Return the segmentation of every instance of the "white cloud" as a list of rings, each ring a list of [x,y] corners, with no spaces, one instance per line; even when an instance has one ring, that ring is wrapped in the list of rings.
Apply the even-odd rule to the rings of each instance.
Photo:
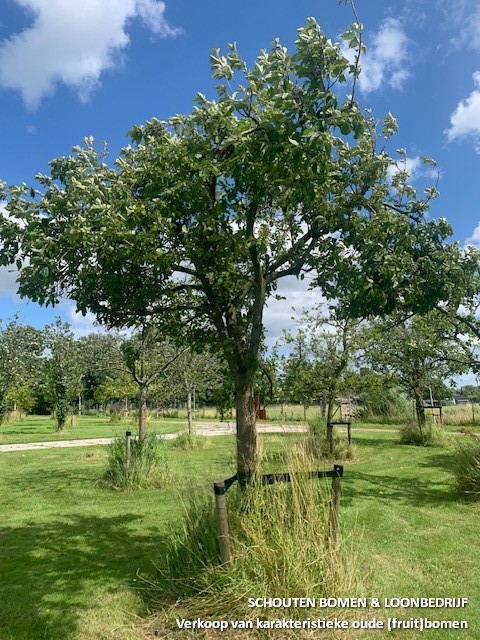
[[[18,285],[16,281],[18,275],[18,271],[12,267],[0,266],[0,296],[4,296],[18,303],[21,299],[17,294]]]
[[[310,282],[307,276],[303,282],[292,275],[280,280],[276,294],[284,296],[284,300],[269,299],[264,314],[264,323],[266,331],[266,341],[268,346],[272,346],[275,342],[282,334],[283,330],[295,331],[295,317],[299,317],[303,308],[310,308],[326,300],[319,288],[315,289],[308,289]]]
[[[455,0],[452,4],[452,0],[447,0],[444,10],[448,17],[449,23],[454,25],[457,30],[455,37],[450,41],[454,49],[465,48],[476,50],[480,50],[480,7],[474,5],[477,3],[467,0]]]
[[[401,89],[410,75],[408,68],[408,39],[399,20],[391,17],[383,21],[378,31],[367,45],[367,51],[360,59],[361,73],[358,81],[358,85],[363,94],[378,90],[387,85],[394,89]],[[356,53],[350,49],[346,45],[342,45],[342,53],[352,62]]]
[[[471,246],[480,249],[480,221],[470,237],[466,239],[465,243],[465,247]]]
[[[154,34],[164,37],[177,35],[180,31],[168,25],[164,16],[165,4],[160,0],[19,0],[14,1],[35,15],[33,24],[22,32],[14,35],[0,43],[0,86],[20,91],[25,103],[34,109],[45,95],[52,94],[60,82],[75,89],[81,99],[86,101],[93,89],[99,86],[101,73],[119,64],[121,53],[129,43],[126,27],[129,21],[139,17]]]
[[[89,312],[84,316],[80,313],[76,311],[76,307],[75,303],[64,298],[57,307],[56,310],[56,315],[61,316],[62,320],[69,323],[72,331],[77,338],[85,336],[93,332],[97,333],[105,331],[100,326],[95,324],[95,315]]]
[[[432,180],[436,180],[438,176],[438,172],[437,168],[427,165],[423,163],[420,156],[417,156],[412,158],[406,157],[404,162],[402,161],[396,165],[390,165],[388,168],[387,173],[390,179],[397,173],[400,171],[407,171],[410,175],[409,182],[413,182],[418,179],[425,178]]]
[[[450,117],[450,127],[445,132],[449,141],[453,141],[468,138],[472,138],[477,152],[480,153],[480,71],[473,74],[474,84],[475,88],[467,98],[459,102],[455,110]]]

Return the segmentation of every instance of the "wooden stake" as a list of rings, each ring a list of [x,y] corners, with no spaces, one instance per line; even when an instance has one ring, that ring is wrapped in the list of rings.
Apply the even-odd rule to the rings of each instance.
[[[129,469],[130,465],[131,455],[131,432],[127,430],[126,435],[126,448],[125,465],[125,469]]]
[[[220,556],[222,564],[230,564],[231,560],[231,556],[229,532],[226,499],[226,490],[224,481],[214,483],[215,498],[216,504],[216,515],[218,530],[218,535],[220,551]]]
[[[329,521],[330,539],[331,543],[335,546],[338,540],[339,522],[339,514],[341,490],[341,480],[343,473],[343,467],[338,465],[334,465],[334,471],[336,472],[332,479],[332,492],[330,508],[330,517]]]

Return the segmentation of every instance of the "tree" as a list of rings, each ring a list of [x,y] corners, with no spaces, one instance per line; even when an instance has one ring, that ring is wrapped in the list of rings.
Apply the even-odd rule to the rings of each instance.
[[[450,377],[469,370],[469,359],[465,355],[464,349],[458,346],[449,321],[435,310],[423,316],[415,316],[411,319],[398,322],[393,319],[373,323],[365,332],[365,358],[375,371],[385,374],[389,374],[415,401],[418,426],[422,434],[426,423],[425,408],[425,398],[429,397],[430,388]]]
[[[46,348],[50,351],[45,363],[45,395],[54,409],[56,421],[56,430],[60,432],[64,429],[68,415],[70,405],[78,395],[81,390],[81,384],[83,372],[78,345],[68,323],[62,323],[61,319],[57,318],[55,323],[46,325],[44,331]]]
[[[135,395],[136,389],[130,375],[126,369],[123,359],[121,348],[123,337],[117,333],[102,333],[98,332],[89,334],[78,339],[79,354],[82,370],[82,391],[83,400],[89,403],[96,402],[105,403],[114,400],[127,400]],[[81,410],[82,398],[79,395],[79,413]]]
[[[126,368],[137,385],[138,393],[138,427],[139,439],[142,443],[146,436],[147,406],[147,393],[150,386],[166,373],[182,352],[169,342],[161,341],[158,326],[151,322],[144,325],[141,330],[122,343],[121,348]]]
[[[44,348],[42,333],[30,326],[19,324],[16,317],[12,320],[8,320],[5,324],[0,320],[0,426],[5,418],[7,410],[7,400],[10,394],[11,398],[16,391],[20,393],[20,388],[31,387],[35,372],[39,364],[41,354]]]
[[[202,393],[211,388],[219,386],[223,381],[224,376],[222,375],[220,363],[217,357],[209,351],[205,350],[200,353],[195,352],[191,349],[184,349],[175,362],[169,375],[170,383],[179,390],[186,399],[188,430],[190,436],[193,436],[193,424],[192,420],[193,410],[192,400],[196,392]]]
[[[462,261],[458,247],[443,244],[451,230],[445,220],[425,220],[424,215],[437,190],[430,188],[421,200],[407,183],[407,172],[398,172],[392,185],[387,171],[393,162],[383,147],[396,130],[396,120],[389,114],[378,132],[375,119],[359,108],[353,94],[345,96],[341,88],[360,72],[358,64],[350,64],[311,17],[298,33],[295,52],[291,55],[277,40],[270,51],[262,51],[250,70],[233,44],[225,57],[216,48],[211,55],[213,76],[219,80],[217,101],[198,93],[193,113],[134,127],[131,132],[133,144],[124,149],[113,167],[106,164],[104,151],[97,153],[90,137],[70,155],[51,162],[51,175],[38,175],[39,188],[11,187],[7,193],[9,217],[2,220],[2,264],[18,261],[20,293],[44,304],[56,304],[63,293],[76,302],[79,312],[93,311],[99,320],[113,326],[135,326],[147,319],[162,317],[174,334],[182,325],[191,340],[206,339],[226,358],[235,386],[238,472],[245,477],[256,471],[257,451],[253,392],[263,335],[263,314],[266,301],[275,291],[280,278],[312,272],[327,296],[351,300],[348,311],[353,316],[389,313],[400,304],[424,312],[451,291],[451,265]],[[360,51],[359,24],[353,25],[344,35],[349,44]]]
[[[326,435],[330,445],[330,450],[333,451],[333,429],[331,425],[334,417],[336,397],[341,393],[351,389],[353,372],[350,367],[354,353],[358,347],[358,321],[347,318],[339,317],[336,309],[332,307],[328,316],[323,312],[320,306],[313,310],[305,312],[299,322],[302,326],[293,340],[295,348],[285,364],[285,386],[296,391],[296,395],[301,398],[304,407],[316,397],[320,400],[322,407],[322,416],[326,415]]]
[[[284,336],[284,340],[291,350],[288,356],[283,358],[283,387],[288,390],[288,394],[290,401],[299,402],[303,405],[304,413],[304,420],[306,420],[306,412],[313,399],[319,395],[314,374],[314,365],[312,361],[312,355],[307,332],[303,329],[299,329],[293,336],[290,332],[285,332]]]

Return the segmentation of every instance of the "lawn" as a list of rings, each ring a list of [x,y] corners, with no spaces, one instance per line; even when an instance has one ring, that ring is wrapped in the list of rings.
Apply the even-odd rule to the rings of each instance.
[[[33,415],[10,422],[4,423],[0,428],[0,444],[6,444],[96,438],[106,438],[124,435],[127,429],[136,434],[137,424],[133,417],[113,422],[107,416],[75,416],[73,427],[68,420],[65,430],[56,433],[54,421],[48,416],[37,416]],[[151,420],[148,427],[152,432],[161,433],[171,433],[180,431],[186,428],[186,421],[174,419],[168,420]]]
[[[106,461],[106,447],[6,453],[0,454],[0,502],[1,528],[0,640],[146,640],[149,614],[142,577],[155,578],[155,565],[164,561],[157,553],[182,516],[183,504],[193,493],[210,490],[211,482],[231,475],[233,468],[234,439],[230,437],[211,438],[205,450],[185,451],[172,448],[170,452],[175,480],[174,486],[156,490],[127,493],[113,492],[94,486]],[[395,433],[357,433],[358,462],[347,465],[344,479],[341,518],[347,542],[357,556],[361,583],[353,595],[388,597],[402,596],[468,597],[471,603],[466,610],[395,610],[397,618],[417,617],[467,619],[471,629],[459,631],[428,631],[429,640],[474,640],[480,638],[480,560],[477,550],[480,528],[480,505],[457,502],[450,492],[449,454],[447,450],[398,446]],[[379,630],[338,637],[413,640],[417,638],[416,632],[399,631],[389,635]],[[289,446],[297,436],[262,436],[266,451]],[[357,612],[364,617],[385,615],[385,611]],[[330,610],[325,614],[333,617],[336,611]]]

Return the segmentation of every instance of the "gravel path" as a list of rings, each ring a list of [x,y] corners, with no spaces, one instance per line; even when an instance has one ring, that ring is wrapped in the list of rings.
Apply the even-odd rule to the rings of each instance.
[[[76,447],[80,447],[110,444],[115,438],[102,438],[69,440],[8,444],[0,445],[0,452],[40,450],[46,449]],[[235,423],[229,423],[224,424],[200,422],[194,424],[196,434],[210,437],[215,436],[230,435],[235,433]],[[302,433],[306,432],[308,428],[304,425],[291,425],[257,424],[257,433]],[[361,431],[376,432],[395,432],[395,429],[382,429],[370,428],[366,429],[362,428]],[[174,439],[183,432],[165,434],[158,436],[168,440]],[[339,429],[343,432],[346,429]]]

